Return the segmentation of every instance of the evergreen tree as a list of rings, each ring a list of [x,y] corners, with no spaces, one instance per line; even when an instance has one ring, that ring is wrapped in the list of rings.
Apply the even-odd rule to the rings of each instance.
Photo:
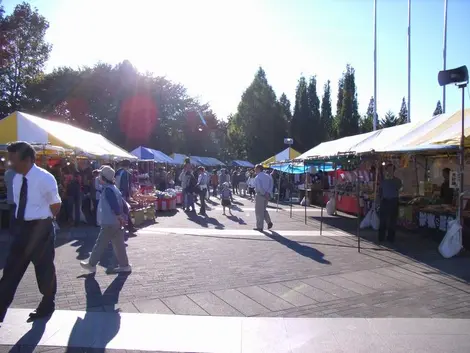
[[[360,124],[360,132],[363,133],[373,131],[373,127],[374,107],[375,103],[373,97],[371,97],[367,111],[365,116],[361,119]]]
[[[436,107],[433,113],[433,116],[439,115],[443,113],[441,104],[440,99],[437,103]]]
[[[333,125],[333,120],[331,102],[331,94],[330,81],[328,80],[324,87],[324,91],[321,104],[321,111],[320,116],[321,124],[323,127],[324,132],[322,138],[322,142],[330,140],[334,138]]]
[[[310,142],[312,137],[312,131],[315,127],[311,124],[312,120],[312,113],[309,104],[309,99],[307,82],[304,76],[301,76],[296,89],[294,112],[291,124],[291,136],[294,140],[294,147],[300,151],[306,151],[311,144]]]
[[[288,126],[288,132],[290,136],[290,126],[292,118],[291,104],[285,93],[281,93],[283,94],[280,97],[279,102],[282,112],[284,118]]]
[[[308,88],[307,86],[308,101],[311,117],[309,122],[307,126],[309,128],[311,135],[303,150],[305,151],[323,142],[324,134],[324,130],[323,126],[321,122],[320,113],[320,101],[317,92],[316,84],[317,85],[316,77],[312,76],[309,81]]]
[[[357,95],[355,81],[355,70],[349,65],[347,65],[346,70],[343,74],[343,91],[342,95],[343,99],[341,105],[341,109],[338,115],[338,133],[339,137],[351,136],[359,133],[359,123],[360,117],[358,111]]]
[[[282,108],[280,104],[277,100],[274,91],[267,81],[265,71],[260,67],[255,76],[253,81],[243,94],[234,118],[230,120],[228,130],[243,142],[243,146],[244,150],[242,155],[246,155],[248,159],[257,162],[261,161],[277,153],[283,149],[284,145],[284,139],[287,134],[287,124],[284,118]]]
[[[405,99],[405,97],[403,97],[400,110],[398,116],[398,125],[407,123],[408,115],[407,105]]]
[[[397,118],[392,111],[388,111],[385,116],[382,120],[380,126],[381,124],[381,128],[386,128],[394,126],[399,125],[398,119]]]

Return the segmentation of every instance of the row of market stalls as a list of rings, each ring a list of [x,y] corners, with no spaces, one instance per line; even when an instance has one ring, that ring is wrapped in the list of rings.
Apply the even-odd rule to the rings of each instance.
[[[470,222],[470,213],[465,196],[460,209],[459,177],[461,169],[464,175],[470,172],[470,160],[465,156],[462,168],[459,162],[459,148],[462,129],[465,137],[465,149],[470,147],[470,108],[463,112],[466,119],[462,120],[462,111],[451,114],[443,114],[427,119],[414,121],[410,123],[347,137],[322,143],[293,159],[287,159],[276,164],[292,169],[297,168],[308,174],[312,166],[327,172],[328,183],[309,183],[305,186],[310,195],[309,199],[316,199],[312,194],[320,192],[323,196],[323,205],[330,199],[335,200],[337,210],[364,216],[375,203],[384,165],[391,163],[396,167],[395,175],[402,180],[403,186],[400,196],[399,223],[406,228],[415,229],[424,229],[428,232],[435,231],[442,236],[451,220],[461,217],[464,225]],[[451,197],[444,201],[441,196],[442,187],[451,188]],[[464,178],[463,188],[464,194],[470,190],[470,178]],[[450,169],[450,177],[447,182],[443,177],[443,169]]]

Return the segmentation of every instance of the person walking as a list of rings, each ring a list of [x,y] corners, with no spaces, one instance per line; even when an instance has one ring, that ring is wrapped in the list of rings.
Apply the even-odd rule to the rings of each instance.
[[[205,170],[203,166],[199,167],[199,174],[197,184],[197,192],[199,193],[200,199],[200,210],[199,214],[201,215],[205,215],[206,213],[206,194],[208,190],[209,178],[209,176]]]
[[[217,197],[217,192],[219,180],[218,179],[218,175],[216,170],[213,170],[213,172],[211,176],[212,195],[212,196]]]
[[[386,232],[387,234],[387,240],[392,243],[394,242],[395,238],[396,225],[399,211],[399,193],[402,186],[402,181],[398,178],[394,176],[395,166],[392,164],[387,164],[385,171],[385,178],[381,181],[379,194],[380,198],[380,214],[379,216],[380,222],[378,239],[380,243],[385,240]]]
[[[226,215],[225,209],[228,207],[229,213],[231,216],[233,215],[231,211],[231,204],[233,201],[232,191],[230,190],[229,185],[226,181],[222,186],[221,195],[220,194],[222,209],[223,207],[223,215]]]
[[[132,180],[132,176],[129,170],[132,163],[128,160],[123,160],[120,165],[121,165],[120,169],[116,173],[114,180],[115,180],[115,184],[118,189],[121,193],[125,201],[128,202],[131,196]],[[131,217],[129,217],[127,223],[127,231],[132,234],[138,230],[134,226],[132,222]]]
[[[53,175],[35,164],[35,150],[31,145],[25,142],[13,142],[7,148],[9,160],[13,169],[16,173],[13,180],[13,193],[14,201],[17,206],[15,216],[14,238],[7,257],[0,282],[0,322],[2,322],[8,309],[12,302],[18,286],[30,263],[34,264],[37,283],[39,290],[43,297],[36,310],[29,314],[31,320],[49,316],[55,311],[55,299],[57,288],[56,272],[54,262],[55,255],[53,218],[58,214],[61,206],[61,201],[56,180]]]
[[[256,175],[255,180],[255,193],[256,191],[255,202],[256,226],[253,230],[263,231],[264,220],[267,224],[270,230],[273,226],[270,216],[267,210],[267,208],[273,187],[273,180],[271,176],[263,172],[263,166],[259,163],[255,168]]]
[[[131,267],[129,263],[125,245],[124,234],[122,228],[125,223],[125,214],[127,209],[127,205],[121,193],[115,185],[115,171],[109,166],[105,166],[100,169],[100,179],[102,186],[102,190],[98,206],[97,221],[101,228],[98,237],[88,260],[81,261],[80,264],[84,269],[91,273],[96,273],[96,266],[100,259],[102,254],[107,247],[109,242],[111,242],[119,265],[111,271],[115,273],[131,272]]]
[[[254,201],[255,193],[255,176],[253,172],[250,172],[247,182],[249,194],[249,198],[252,202]]]

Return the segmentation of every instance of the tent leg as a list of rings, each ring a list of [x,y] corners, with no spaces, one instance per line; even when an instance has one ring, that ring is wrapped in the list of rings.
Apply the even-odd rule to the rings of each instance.
[[[360,194],[359,190],[360,186],[359,181],[359,172],[357,169],[356,180],[356,187],[357,207],[357,247],[359,254],[361,251],[361,247],[360,228],[360,218],[361,214],[360,203]]]
[[[279,172],[278,185],[277,192],[278,196],[277,194],[277,199],[276,212],[280,211],[279,210],[279,206],[280,192],[281,179],[282,173],[281,175],[282,169],[282,163],[281,165],[281,170]]]
[[[292,200],[292,190],[291,190],[289,195],[290,203],[290,218],[292,218],[292,212],[293,214],[292,207],[293,209]],[[291,176],[294,174],[290,174],[289,177],[289,181],[291,180]],[[293,171],[293,168],[291,163],[291,171]],[[295,183],[291,183],[289,182],[290,185],[292,185]],[[292,188],[293,190],[293,187]]]
[[[305,188],[305,198],[304,207],[304,221],[306,225],[307,223],[307,209],[308,191],[308,186],[307,175],[308,175],[306,170],[305,173],[305,184],[304,182]]]
[[[323,221],[323,191],[324,193],[323,186],[323,180],[321,180],[321,194],[320,198],[321,210],[320,229],[320,236],[322,235]],[[324,169],[323,167],[323,171],[324,173]]]

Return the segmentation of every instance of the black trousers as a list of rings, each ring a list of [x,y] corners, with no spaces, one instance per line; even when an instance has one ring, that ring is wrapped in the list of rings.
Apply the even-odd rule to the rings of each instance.
[[[379,240],[382,241],[384,240],[387,232],[387,238],[392,242],[395,238],[396,227],[399,209],[399,201],[397,197],[392,199],[382,199],[380,205],[380,213],[379,217],[380,221],[379,232]]]
[[[0,281],[0,321],[2,321],[8,308],[11,304],[14,298],[17,288],[31,261],[35,268],[36,277],[39,290],[43,297],[41,305],[46,305],[54,306],[55,297],[57,289],[57,284],[56,273],[54,264],[55,250],[55,238],[53,234],[53,228],[51,219],[44,220],[17,222],[14,238],[3,270],[3,275]]]
[[[206,198],[207,189],[203,189],[199,190],[199,195],[201,200],[200,203],[200,213],[205,213],[206,211],[206,201],[205,196]]]

